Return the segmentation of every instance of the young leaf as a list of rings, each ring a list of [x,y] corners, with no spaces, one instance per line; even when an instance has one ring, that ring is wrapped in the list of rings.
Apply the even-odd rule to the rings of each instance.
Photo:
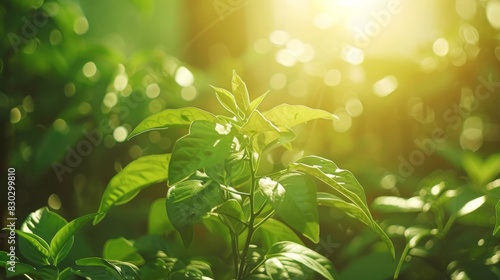
[[[500,200],[499,200],[496,205],[496,222],[495,227],[493,233],[493,235],[496,235],[500,230]]]
[[[101,199],[99,210],[98,209],[99,214],[94,221],[94,225],[100,222],[104,217],[107,211],[114,205],[119,205],[127,202],[137,195],[140,190],[153,184],[166,181],[168,177],[168,168],[171,156],[170,154],[164,154],[160,155],[150,155],[141,157],[131,162],[127,166],[111,179]]]
[[[169,176],[168,180],[170,185],[172,185],[184,179],[193,173],[198,169],[216,164],[224,160],[232,153],[233,147],[233,137],[230,124],[225,126],[220,124],[207,121],[194,121],[191,126],[189,134],[179,139],[175,144],[173,149],[171,161],[168,172]]]
[[[71,242],[73,238],[74,234],[95,217],[98,213],[93,213],[95,214],[90,214],[77,218],[70,222],[58,231],[51,241],[49,251],[50,255],[54,260],[54,265],[57,265],[61,260],[65,258],[69,251],[63,250],[67,243]]]
[[[199,180],[188,180],[175,185],[169,189],[166,200],[166,209],[169,219],[176,230],[180,232],[184,243],[185,247],[189,246],[192,240],[192,236],[193,224],[197,222],[214,207],[223,202],[222,199],[220,186],[216,183],[211,181],[205,183]]]
[[[304,275],[304,271],[297,271],[298,266],[282,261],[285,260],[289,260],[295,263],[301,264],[309,269],[318,273],[326,279],[333,280],[336,273],[331,262],[323,256],[316,252],[308,248],[301,245],[286,241],[275,243],[273,246],[268,252],[266,256],[266,263],[265,261],[266,273],[273,279],[283,279],[280,275],[288,273],[289,275],[288,279],[303,279],[294,276],[300,276]]]
[[[258,111],[253,111],[250,116],[247,122],[243,126],[240,131],[240,132],[249,136],[253,136],[255,134],[268,131],[274,131],[279,133],[280,131],[279,129],[268,120]]]
[[[260,154],[265,151],[268,151],[278,146],[285,146],[291,142],[296,136],[294,132],[283,127],[281,127],[280,130],[281,132],[272,131],[268,131],[262,132],[258,134],[254,137],[253,146],[256,152]]]
[[[301,233],[315,243],[319,243],[319,229],[318,212],[316,204],[316,187],[313,181],[301,174],[294,173],[283,176],[276,181],[266,178],[259,180],[259,186],[261,190],[268,198],[271,204],[283,221],[287,223],[292,228]]]
[[[65,219],[56,213],[51,211],[47,207],[43,207],[32,213],[27,217],[23,223],[20,228],[23,232],[32,233],[40,237],[44,240],[46,244],[49,244],[52,239],[57,232],[64,226],[68,223]],[[27,246],[25,239],[21,239],[19,242],[19,248],[22,254],[34,254],[30,251],[34,248]],[[63,251],[69,252],[73,243],[73,239],[72,238]]]
[[[232,93],[222,88],[211,86],[214,90],[217,98],[220,104],[227,110],[234,115],[237,116],[238,110],[235,99]]]
[[[250,113],[249,108],[250,104],[248,91],[246,85],[241,78],[237,75],[236,71],[233,70],[232,83],[232,90],[236,103],[241,110],[247,115]]]
[[[318,109],[314,109],[301,105],[297,105],[281,104],[264,113],[263,114],[265,118],[271,121],[275,125],[279,127],[292,127],[297,125],[303,123],[316,119],[332,119],[336,118],[336,116],[326,111]]]
[[[212,114],[208,112],[198,108],[192,107],[184,107],[186,108],[172,109],[167,109],[160,112],[152,115],[140,122],[130,134],[128,137],[128,139],[145,132],[153,130],[166,129],[172,127],[188,127],[193,121],[198,120],[216,121],[216,117]]]
[[[267,92],[266,92],[257,98],[253,100],[250,104],[249,111],[251,113],[257,109],[257,108],[265,98],[269,92],[268,90]]]
[[[21,248],[20,246],[21,253],[24,257],[32,263],[38,266],[48,264],[50,263],[49,258],[50,258],[49,249],[49,245],[40,237],[35,234],[28,232],[24,232],[20,230],[15,230],[16,234],[20,237],[20,240],[26,241]]]

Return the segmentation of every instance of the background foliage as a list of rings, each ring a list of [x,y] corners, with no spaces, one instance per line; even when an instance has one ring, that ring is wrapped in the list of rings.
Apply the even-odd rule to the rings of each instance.
[[[278,150],[261,163],[265,170],[272,171],[303,155],[315,154],[330,158],[355,174],[363,186],[374,215],[395,242],[397,256],[406,250],[410,254],[401,269],[401,279],[457,278],[497,279],[500,245],[497,235],[492,235],[496,220],[495,205],[499,199],[500,85],[499,2],[495,0],[397,1],[304,1],[298,0],[190,1],[79,1],[5,0],[0,5],[0,67],[1,161],[2,171],[14,166],[17,171],[17,216],[21,220],[36,209],[47,206],[69,220],[97,210],[100,197],[112,176],[132,160],[144,155],[170,152],[175,140],[187,131],[180,129],[149,132],[148,136],[122,141],[143,118],[165,109],[189,106],[222,111],[209,85],[228,85],[233,68],[246,80],[252,100],[268,90],[269,109],[281,103],[302,104],[336,113],[341,119],[330,122],[315,122],[299,127],[300,134],[291,151]],[[384,279],[392,276],[397,265],[380,249],[383,245],[370,230],[351,218],[325,208],[320,213],[322,228],[319,245],[303,242],[330,258],[345,279]],[[81,231],[67,259],[100,255],[106,240],[120,237],[134,239],[148,232],[147,218],[150,202],[164,195],[164,185],[160,184],[140,194],[131,203],[109,210],[107,221]],[[187,255],[218,252],[221,242],[203,234]]]

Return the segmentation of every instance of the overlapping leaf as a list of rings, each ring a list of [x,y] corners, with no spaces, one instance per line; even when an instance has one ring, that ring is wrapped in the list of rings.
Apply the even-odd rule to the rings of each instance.
[[[129,139],[135,136],[145,132],[153,130],[164,129],[172,127],[188,127],[193,121],[200,120],[215,121],[216,117],[212,114],[208,112],[198,108],[192,107],[184,107],[186,108],[172,109],[167,109],[160,112],[152,115],[146,118],[138,124],[128,137]]]
[[[190,128],[189,134],[179,139],[174,146],[172,153],[171,161],[168,172],[169,176],[169,184],[172,185],[184,179],[199,169],[216,164],[225,160],[233,151],[234,136],[230,124],[224,125],[207,121],[194,121]]]

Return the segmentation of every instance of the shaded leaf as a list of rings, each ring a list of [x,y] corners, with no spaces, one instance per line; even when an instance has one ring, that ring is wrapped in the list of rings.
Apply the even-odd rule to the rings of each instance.
[[[193,224],[201,220],[201,217],[208,213],[214,207],[222,203],[222,193],[220,187],[217,183],[210,181],[207,183],[197,180],[188,180],[180,183],[170,188],[167,195],[166,202],[166,208],[169,219],[176,230],[180,232],[185,246],[188,247],[192,241],[193,233]]]
[[[170,154],[164,154],[160,155],[150,155],[141,157],[131,162],[127,166],[111,179],[111,180],[102,196],[100,206],[98,210],[99,214],[94,221],[94,225],[100,222],[104,217],[107,211],[114,205],[119,205],[127,202],[137,195],[140,190],[151,185],[152,184],[166,181],[168,177],[169,164],[171,156]]]
[[[145,132],[153,130],[166,129],[172,127],[187,127],[194,121],[199,120],[216,121],[216,117],[212,114],[204,110],[198,108],[192,107],[184,107],[186,108],[172,109],[167,109],[160,112],[152,115],[140,122],[130,134],[128,137],[128,139]]]
[[[279,242],[273,245],[266,255],[266,260],[265,265],[267,274],[273,279],[284,279],[279,276],[283,273],[288,273],[290,277],[285,279],[297,279],[293,277],[297,273],[299,277],[305,274],[304,273],[296,270],[300,268],[292,263],[300,264],[328,279],[333,280],[336,273],[331,262],[323,256],[316,252],[308,248],[301,245],[286,241],[283,242]],[[293,262],[286,262],[283,260],[289,260]]]
[[[272,218],[270,218],[259,227],[255,232],[252,241],[255,243],[261,244],[262,248],[268,251],[272,246],[274,244],[281,241],[288,241],[302,245],[304,245],[299,236],[291,229],[286,225],[279,221]],[[259,220],[255,221],[259,223]]]
[[[28,260],[32,263],[38,265],[43,265],[51,263],[49,262],[50,255],[49,250],[49,246],[46,241],[37,235],[29,232],[24,232],[20,230],[15,230],[18,237],[21,237],[20,240],[24,240],[25,242],[21,250],[21,254]]]
[[[166,198],[162,198],[156,200],[151,204],[148,217],[148,234],[168,234],[174,230],[173,226],[171,223],[165,210],[166,208]]]
[[[172,185],[184,179],[193,173],[198,169],[216,164],[223,161],[232,153],[233,147],[233,136],[231,130],[231,125],[223,125],[207,121],[194,121],[191,126],[189,134],[179,139],[175,144],[173,149],[171,161],[168,172],[169,176],[168,180],[170,185]]]
[[[233,233],[239,234],[244,229],[245,225],[245,217],[242,209],[240,204],[234,199],[229,199],[212,210],[212,212],[220,215]]]
[[[259,186],[262,192],[266,195],[276,212],[281,218],[285,222],[291,227],[305,236],[315,243],[319,242],[319,231],[318,212],[316,202],[316,188],[314,182],[304,175],[293,173],[280,177],[277,182],[267,178],[263,178],[259,180]]]

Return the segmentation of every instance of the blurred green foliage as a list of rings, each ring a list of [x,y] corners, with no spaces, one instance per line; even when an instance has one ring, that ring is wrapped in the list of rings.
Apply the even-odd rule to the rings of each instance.
[[[385,25],[375,17],[388,9],[386,0],[364,12],[367,17],[348,25],[345,20],[351,10],[333,1],[172,1],[154,0],[141,1],[5,0],[0,5],[0,92],[1,170],[14,166],[17,171],[17,216],[21,220],[33,211],[47,205],[68,219],[96,211],[99,199],[111,177],[130,161],[142,155],[172,151],[172,143],[185,131],[175,130],[150,132],[147,138],[118,141],[145,117],[164,109],[188,106],[217,109],[210,84],[224,85],[234,68],[246,79],[252,99],[269,90],[269,107],[282,103],[302,104],[336,113],[342,120],[327,124],[314,123],[303,128],[292,151],[277,150],[261,165],[272,170],[302,155],[316,154],[334,159],[355,174],[366,189],[368,201],[378,202],[377,197],[400,197],[397,204],[380,209],[374,205],[377,220],[383,222],[401,254],[407,243],[405,232],[412,227],[431,229],[443,227],[458,207],[442,202],[444,193],[455,190],[458,203],[484,196],[485,202],[472,213],[455,218],[444,238],[426,237],[408,252],[411,259],[402,266],[401,278],[410,279],[468,276],[473,279],[487,279],[497,272],[499,246],[498,235],[491,237],[495,224],[495,204],[498,200],[498,158],[500,138],[499,110],[500,52],[497,3],[493,0],[395,1],[401,5],[400,13],[391,14]],[[320,216],[324,230],[320,239],[331,245],[318,247],[319,253],[328,254],[345,278],[385,279],[392,276],[397,264],[383,258],[376,238],[348,216],[322,208]],[[76,238],[79,243],[70,254],[80,257],[100,254],[106,240],[117,237],[114,232],[123,232],[125,238],[134,239],[148,231],[145,219],[151,202],[164,192],[162,185],[143,192],[132,203],[109,212],[110,223],[87,228]],[[312,58],[296,56],[291,64],[288,54],[301,48],[314,51]],[[362,64],[355,64],[344,54],[350,50],[364,55]],[[368,44],[356,45],[357,29],[364,31]],[[378,32],[366,36],[366,26],[378,24]],[[395,85],[396,89],[383,97],[385,85]],[[432,187],[442,183],[445,187],[437,194],[432,194]],[[217,247],[216,239],[199,243]],[[418,212],[409,202],[420,201]],[[323,131],[321,137],[314,137],[313,130]]]

